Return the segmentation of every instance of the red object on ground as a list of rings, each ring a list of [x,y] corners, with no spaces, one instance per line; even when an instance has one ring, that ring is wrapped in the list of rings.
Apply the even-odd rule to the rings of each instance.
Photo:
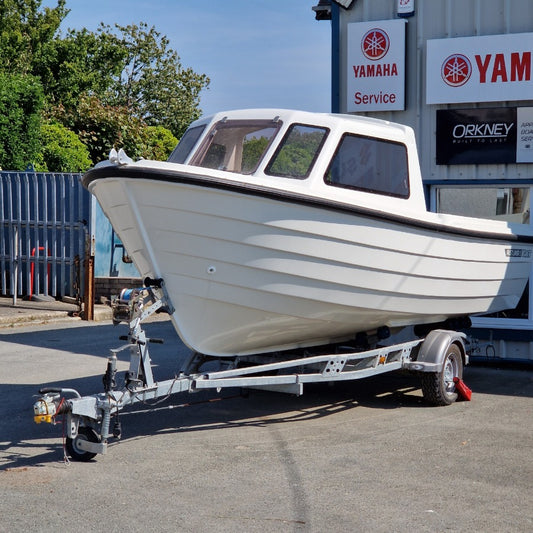
[[[467,401],[471,401],[472,391],[460,378],[456,377],[452,380],[454,381],[456,390],[461,398],[462,399]]]
[[[35,262],[32,261],[30,268],[30,287],[29,300],[32,300],[34,287],[34,280]],[[46,250],[44,247],[37,247],[39,248],[34,247],[31,253],[31,257],[34,258],[37,248],[39,252]],[[50,269],[51,265],[48,263],[47,271],[48,287],[50,283]],[[47,252],[49,257],[51,256],[50,250],[48,248]]]

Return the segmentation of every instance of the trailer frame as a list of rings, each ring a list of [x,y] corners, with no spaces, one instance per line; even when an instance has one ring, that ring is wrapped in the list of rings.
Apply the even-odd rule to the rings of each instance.
[[[194,352],[190,354],[181,369],[173,378],[156,382],[153,375],[149,349],[149,344],[164,341],[147,337],[142,324],[148,317],[162,310],[173,312],[162,280],[148,280],[147,287],[123,293],[113,305],[113,323],[129,322],[129,334],[121,337],[126,343],[110,351],[103,379],[104,392],[82,397],[76,390],[68,388],[43,388],[38,392],[42,395],[34,404],[34,422],[55,422],[57,415],[63,415],[66,427],[66,450],[74,460],[88,461],[98,454],[106,454],[110,438],[120,439],[121,429],[118,414],[127,405],[155,401],[151,406],[179,393],[233,387],[256,389],[302,395],[304,384],[356,380],[402,369],[422,375],[423,396],[435,405],[448,405],[457,399],[454,378],[462,379],[462,369],[468,362],[465,333],[441,329],[432,330],[426,337],[390,345],[379,345],[381,334],[372,339],[365,349],[356,349],[350,344],[337,344],[317,349],[219,358]],[[124,387],[117,388],[117,354],[129,350],[129,368],[124,375]],[[210,371],[206,366],[219,367]],[[112,416],[116,420],[111,428]]]

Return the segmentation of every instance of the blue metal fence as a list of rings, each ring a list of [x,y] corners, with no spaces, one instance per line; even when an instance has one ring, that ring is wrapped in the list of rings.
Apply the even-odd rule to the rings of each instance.
[[[89,193],[81,186],[80,174],[67,174],[20,172],[0,172],[0,294],[15,296],[46,295],[55,297],[76,296],[77,287],[83,288],[83,262],[85,254],[91,203]]]

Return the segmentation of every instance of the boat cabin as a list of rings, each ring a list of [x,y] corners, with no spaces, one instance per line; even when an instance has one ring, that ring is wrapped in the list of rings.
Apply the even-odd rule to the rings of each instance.
[[[403,208],[407,201],[410,209],[426,211],[413,131],[409,127],[380,120],[350,115],[319,114],[285,110],[245,110],[218,114],[192,124],[167,161],[238,175],[238,180],[286,189],[306,189],[306,194],[315,194],[337,201],[368,204],[371,198],[382,204],[384,197]]]

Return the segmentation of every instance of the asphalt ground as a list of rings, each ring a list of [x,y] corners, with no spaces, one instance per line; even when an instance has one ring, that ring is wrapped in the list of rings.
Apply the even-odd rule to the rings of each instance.
[[[0,328],[0,532],[54,532],[58,531],[121,532],[161,531],[184,532],[524,532],[533,531],[533,374],[530,369],[472,365],[466,368],[464,379],[473,392],[472,402],[461,401],[447,407],[430,407],[424,404],[417,377],[398,372],[355,382],[308,386],[301,397],[252,390],[245,398],[236,389],[177,395],[156,406],[138,404],[121,413],[123,438],[89,463],[64,462],[61,425],[34,424],[32,406],[39,388],[45,386],[74,387],[83,395],[100,392],[109,349],[122,345],[118,338],[126,329],[106,322],[90,323],[64,317],[59,321]],[[156,379],[169,379],[177,370],[188,351],[179,341],[169,321],[161,318],[146,325],[147,335],[166,338],[166,344],[150,346]],[[126,354],[120,356],[120,369],[127,368]]]
[[[60,322],[73,323],[82,321],[80,309],[76,304],[68,303],[58,300],[41,297],[36,297],[32,300],[17,298],[15,305],[11,297],[0,297],[0,329],[20,327],[29,325],[48,324],[56,322]],[[112,312],[110,306],[98,304],[94,308],[94,318],[96,322],[105,321],[110,321]]]

